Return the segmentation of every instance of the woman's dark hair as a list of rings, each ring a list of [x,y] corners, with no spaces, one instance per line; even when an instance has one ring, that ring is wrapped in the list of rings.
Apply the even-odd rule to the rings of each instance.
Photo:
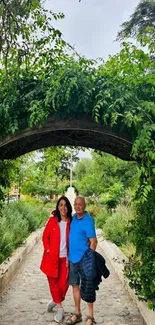
[[[72,207],[70,202],[67,197],[63,196],[61,196],[58,201],[56,207],[56,211],[55,213],[58,218],[59,223],[61,220],[60,212],[59,211],[58,206],[61,200],[64,200],[66,202],[67,210],[67,216],[70,220],[71,223],[72,219]]]

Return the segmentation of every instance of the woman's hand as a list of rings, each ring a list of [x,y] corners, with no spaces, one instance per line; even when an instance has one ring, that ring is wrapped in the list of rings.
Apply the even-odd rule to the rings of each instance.
[[[69,266],[69,262],[67,257],[66,259],[66,266],[68,269]]]

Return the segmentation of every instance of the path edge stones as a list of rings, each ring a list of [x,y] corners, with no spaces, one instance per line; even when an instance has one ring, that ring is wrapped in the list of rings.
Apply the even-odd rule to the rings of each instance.
[[[41,238],[43,230],[43,228],[41,228],[32,233],[24,242],[21,246],[16,249],[10,257],[5,260],[1,265],[0,263],[0,295],[8,285],[13,278],[16,273],[19,269],[22,263],[26,257],[31,251],[34,247],[35,245]]]
[[[147,308],[147,304],[145,302],[139,301],[134,291],[130,288],[128,279],[124,277],[123,271],[124,267],[123,260],[127,260],[127,258],[115,244],[107,240],[104,240],[101,229],[97,229],[98,244],[103,250],[106,254],[106,256],[112,265],[114,269],[115,273],[116,273],[131,297],[137,306],[138,309],[144,320],[147,325],[155,325],[155,312]]]

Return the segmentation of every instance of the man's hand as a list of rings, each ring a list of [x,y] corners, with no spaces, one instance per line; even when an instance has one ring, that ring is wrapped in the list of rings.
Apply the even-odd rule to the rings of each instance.
[[[89,247],[90,245],[90,241],[89,239],[87,244],[88,244]]]
[[[92,250],[95,250],[97,245],[97,241],[98,243],[97,238],[89,238],[89,240],[88,244]]]

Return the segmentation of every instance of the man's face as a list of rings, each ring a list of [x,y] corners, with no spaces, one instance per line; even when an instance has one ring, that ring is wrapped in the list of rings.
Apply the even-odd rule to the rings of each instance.
[[[85,212],[84,213],[85,209],[85,202],[83,198],[78,197],[75,199],[74,206],[75,212],[78,214],[76,215],[83,216]]]

